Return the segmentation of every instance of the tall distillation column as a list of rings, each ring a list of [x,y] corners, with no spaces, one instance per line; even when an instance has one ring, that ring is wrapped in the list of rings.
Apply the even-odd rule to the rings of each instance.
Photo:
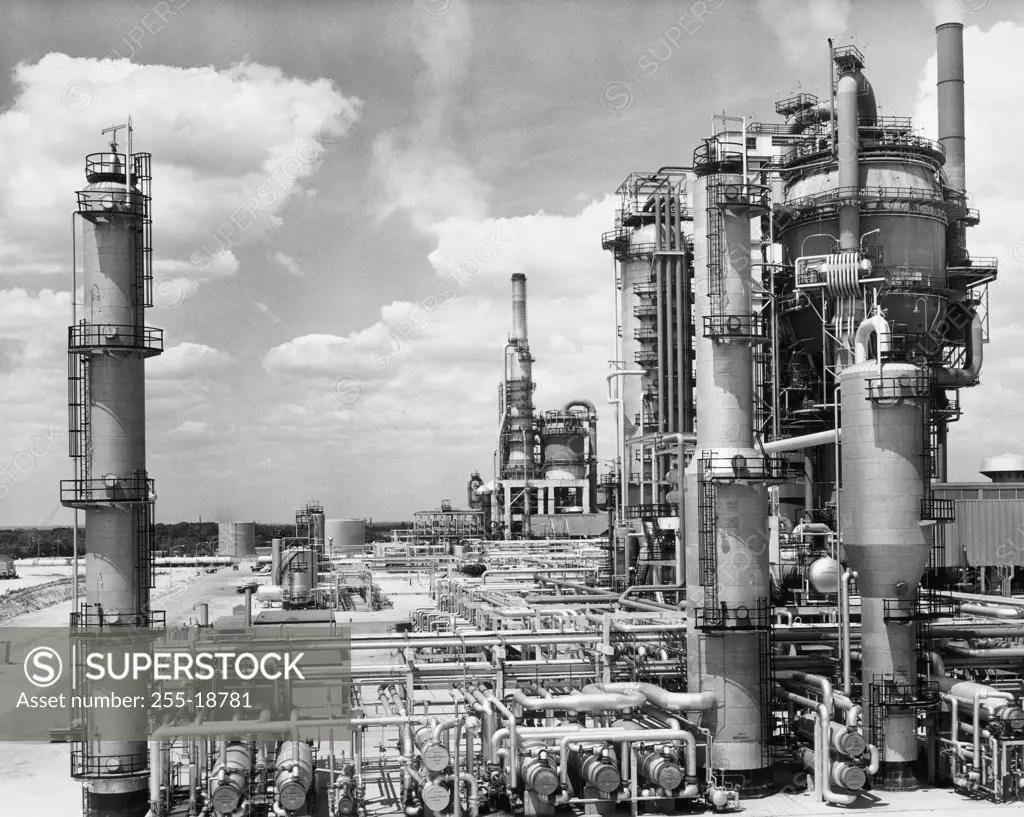
[[[698,324],[704,328],[696,337],[696,385],[699,410],[696,452],[686,475],[686,530],[698,532],[687,544],[687,602],[692,611],[687,650],[688,678],[691,691],[706,690],[716,693],[720,706],[708,724],[715,736],[711,766],[724,771],[727,783],[739,785],[747,797],[768,793],[772,787],[767,741],[770,735],[769,627],[770,589],[767,529],[768,502],[765,478],[771,475],[771,461],[753,448],[753,342],[757,341],[757,322],[752,313],[751,217],[767,211],[768,189],[746,183],[741,171],[744,137],[735,133],[709,139],[695,154],[693,183],[695,300]]]
[[[512,312],[513,326],[505,352],[504,413],[502,431],[503,476],[508,479],[529,481],[535,474],[535,452],[532,365],[534,359],[530,352],[528,339],[525,274],[516,273],[512,275]],[[521,510],[524,522],[524,534],[531,509],[528,484],[524,484],[520,493],[522,500]],[[511,525],[511,512],[506,517],[506,525]]]
[[[82,307],[69,331],[70,453],[75,463],[75,478],[61,482],[62,504],[84,510],[88,550],[85,559],[85,603],[72,614],[72,631],[84,635],[105,628],[163,626],[163,613],[151,609],[154,486],[146,472],[144,361],[162,351],[162,331],[144,326],[144,308],[151,305],[149,154],[132,154],[129,119],[127,155],[117,151],[116,127],[110,152],[86,156],[87,187],[76,195],[82,223]],[[85,813],[91,817],[141,817],[148,810],[146,709],[76,710],[83,731],[72,747],[72,775],[85,782]]]
[[[871,742],[881,748],[883,787],[890,789],[909,789],[917,786],[912,767],[918,756],[916,703],[918,696],[915,608],[917,589],[929,557],[931,542],[922,523],[922,502],[926,497],[924,403],[929,397],[930,384],[925,369],[908,363],[868,360],[870,334],[877,335],[877,355],[884,358],[889,349],[889,327],[879,315],[862,323],[856,335],[856,363],[840,373],[842,402],[843,538],[849,563],[857,572],[861,603],[861,657],[863,692]]]

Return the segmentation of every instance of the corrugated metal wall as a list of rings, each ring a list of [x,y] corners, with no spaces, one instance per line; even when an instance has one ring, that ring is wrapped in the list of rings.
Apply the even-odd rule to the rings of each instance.
[[[1024,499],[996,499],[988,500],[962,499],[955,502],[956,521],[945,526],[945,561],[948,566],[964,565],[965,557],[968,565],[1009,565],[1024,566]]]

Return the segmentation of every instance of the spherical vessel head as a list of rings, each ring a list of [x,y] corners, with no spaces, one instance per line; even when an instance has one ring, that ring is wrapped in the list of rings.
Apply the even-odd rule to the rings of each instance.
[[[829,557],[823,557],[813,562],[809,569],[808,579],[816,592],[826,594],[833,594],[839,591],[840,566],[837,560]]]

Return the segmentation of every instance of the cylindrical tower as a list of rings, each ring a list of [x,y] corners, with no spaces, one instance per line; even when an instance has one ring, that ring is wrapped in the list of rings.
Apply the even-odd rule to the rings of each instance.
[[[907,363],[868,361],[862,351],[856,364],[841,372],[843,489],[842,494],[843,538],[850,567],[858,572],[857,582],[861,597],[861,643],[863,695],[871,742],[880,748],[885,788],[912,788],[917,785],[911,767],[918,757],[915,705],[918,701],[915,605],[918,587],[929,557],[931,541],[922,523],[925,494],[925,402],[931,395],[926,370]],[[878,316],[862,325],[857,337],[867,337],[873,324],[882,330],[878,344],[884,352],[888,346],[888,328]],[[866,348],[866,340],[857,346]]]
[[[706,141],[695,156],[694,167],[698,177],[693,181],[695,298],[697,325],[703,329],[695,339],[698,416],[696,453],[687,472],[687,530],[697,533],[689,540],[687,603],[693,610],[687,648],[688,673],[691,689],[714,691],[720,704],[709,725],[715,736],[711,765],[751,797],[770,792],[772,784],[767,742],[770,736],[769,646],[770,606],[767,529],[768,502],[765,481],[774,476],[772,461],[753,449],[753,345],[758,339],[759,325],[752,311],[751,217],[767,211],[768,190],[748,183],[742,174],[744,136],[726,133]]]
[[[325,542],[325,514],[321,511],[314,511],[311,515],[311,543],[317,545],[323,545]]]
[[[535,446],[532,368],[533,358],[529,349],[526,303],[526,275],[516,272],[512,277],[513,328],[506,351],[506,414],[504,426],[505,444],[507,455],[506,467],[508,477],[529,477],[533,475]]]
[[[959,191],[966,191],[965,164],[965,86],[963,40],[963,23],[945,23],[936,27],[937,43],[937,75],[938,137],[945,150],[946,159],[945,170],[950,187]]]
[[[75,464],[75,478],[61,482],[62,504],[84,510],[88,550],[85,559],[85,602],[72,613],[72,631],[97,628],[162,626],[163,615],[151,609],[154,488],[146,469],[144,360],[162,351],[162,331],[144,326],[144,308],[151,305],[150,186],[150,154],[132,154],[130,120],[127,154],[118,153],[115,128],[110,152],[86,156],[86,186],[77,195],[82,228],[82,303],[69,330],[70,452]],[[85,814],[140,817],[148,810],[146,729],[147,710],[77,711],[85,737],[72,748],[72,775],[86,782]],[[91,693],[126,691],[106,682],[103,690],[94,687]]]

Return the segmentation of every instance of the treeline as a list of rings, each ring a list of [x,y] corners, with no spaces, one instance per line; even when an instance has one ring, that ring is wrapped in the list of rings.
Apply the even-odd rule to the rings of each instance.
[[[41,557],[70,557],[73,552],[73,532],[71,527],[48,528],[14,528],[0,530],[0,553],[17,559]],[[155,523],[155,550],[174,555],[216,555],[218,542],[218,522],[213,522]],[[272,538],[295,536],[295,524],[256,524],[256,547],[270,547]],[[367,541],[390,539],[392,530],[413,528],[412,521],[367,523]],[[87,538],[84,523],[78,530],[78,551],[80,555],[87,551]]]

